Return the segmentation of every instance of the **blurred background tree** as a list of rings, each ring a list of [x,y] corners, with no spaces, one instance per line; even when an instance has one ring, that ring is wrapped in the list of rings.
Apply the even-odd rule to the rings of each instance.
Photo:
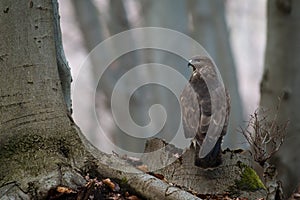
[[[289,194],[294,191],[300,180],[300,162],[297,150],[300,144],[299,126],[300,116],[299,110],[300,102],[300,92],[299,88],[300,84],[300,59],[299,55],[300,49],[300,14],[298,11],[300,8],[300,1],[289,1],[269,0],[267,6],[267,41],[265,53],[265,60],[263,77],[260,86],[261,96],[260,105],[265,108],[274,110],[280,103],[278,119],[281,124],[285,123],[289,120],[288,132],[285,138],[283,145],[277,154],[272,158],[279,171],[279,178],[283,183],[286,194]]]

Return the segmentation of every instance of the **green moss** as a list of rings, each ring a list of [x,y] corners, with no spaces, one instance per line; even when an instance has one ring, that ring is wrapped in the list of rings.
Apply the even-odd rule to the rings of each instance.
[[[123,177],[121,180],[121,184],[127,184],[128,181],[126,177]]]
[[[241,170],[242,170],[241,179],[236,181],[236,184],[237,188],[242,190],[249,191],[254,191],[262,189],[266,189],[266,188],[262,182],[259,177],[254,170],[250,167],[243,164],[240,164]]]

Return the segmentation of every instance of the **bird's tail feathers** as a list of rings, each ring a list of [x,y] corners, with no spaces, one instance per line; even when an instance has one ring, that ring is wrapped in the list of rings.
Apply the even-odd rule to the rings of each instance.
[[[219,166],[222,162],[221,153],[221,147],[222,137],[220,137],[212,150],[203,158],[199,158],[199,153],[200,149],[199,145],[196,145],[195,161],[195,165],[202,168],[211,168]]]

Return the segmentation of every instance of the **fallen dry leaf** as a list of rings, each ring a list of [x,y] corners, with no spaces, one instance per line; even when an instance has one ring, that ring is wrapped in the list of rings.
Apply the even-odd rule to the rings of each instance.
[[[66,194],[75,193],[77,192],[69,188],[61,186],[58,186],[56,189],[57,192]]]
[[[102,182],[106,185],[113,191],[119,191],[120,189],[119,185],[118,184],[113,182],[108,178],[107,179],[103,179]]]

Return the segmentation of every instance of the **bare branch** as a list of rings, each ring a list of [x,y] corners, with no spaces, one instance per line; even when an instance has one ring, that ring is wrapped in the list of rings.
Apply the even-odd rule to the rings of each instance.
[[[245,129],[241,128],[240,127],[240,131],[244,136],[252,148],[254,159],[257,162],[262,166],[264,165],[266,161],[272,157],[279,149],[283,142],[283,140],[286,134],[288,125],[288,121],[282,125],[278,121],[278,114],[280,105],[276,107],[276,112],[273,118],[269,120],[270,116],[269,111],[261,108],[255,111],[253,115],[250,115],[250,119]]]

